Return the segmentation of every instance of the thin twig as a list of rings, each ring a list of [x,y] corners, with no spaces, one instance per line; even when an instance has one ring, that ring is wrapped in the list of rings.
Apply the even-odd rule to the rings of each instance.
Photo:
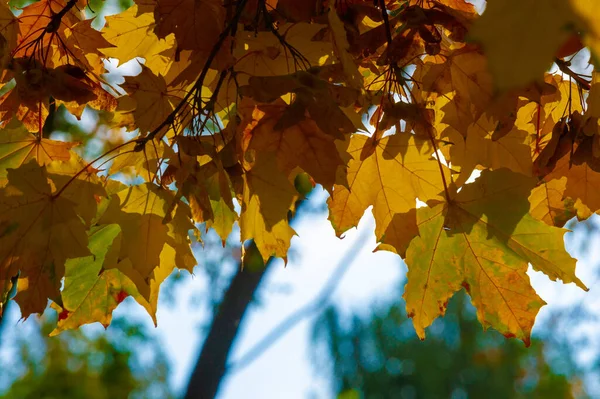
[[[570,63],[559,58],[555,58],[554,62],[555,62],[559,69],[564,73],[569,76],[574,80],[575,80],[579,87],[586,90],[590,90],[591,87],[589,82],[583,78],[575,72],[568,67],[570,67]]]

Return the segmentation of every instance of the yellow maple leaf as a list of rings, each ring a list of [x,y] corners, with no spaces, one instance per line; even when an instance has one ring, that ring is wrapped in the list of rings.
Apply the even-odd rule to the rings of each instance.
[[[189,247],[188,231],[194,227],[189,220],[189,210],[184,209],[185,205],[180,203],[177,207],[176,216],[165,223],[173,198],[172,192],[147,182],[146,184],[124,188],[113,195],[107,208],[96,224],[116,224],[120,226],[123,237],[119,257],[123,260],[128,259],[131,264],[126,264],[115,266],[133,280],[142,295],[149,301],[150,291],[146,288],[152,279],[155,269],[161,266],[161,254],[165,245],[169,245],[178,251],[174,261],[178,268],[190,270],[196,263]]]
[[[76,206],[76,211],[85,223],[88,228],[91,224],[93,219],[97,216],[98,202],[107,196],[104,186],[104,180],[97,175],[97,170],[88,166],[86,162],[77,155],[71,152],[71,158],[67,161],[60,160],[52,162],[47,165],[47,171],[50,178],[61,191],[61,197],[71,200]],[[89,200],[94,197],[94,201]]]
[[[353,157],[348,164],[347,177],[348,187],[336,183],[331,197],[328,202],[330,212],[329,217],[338,235],[357,225],[364,212],[369,206],[373,206],[373,212],[376,222],[376,238],[381,239],[385,232],[386,240],[391,240],[391,234],[404,234],[387,230],[394,215],[405,213],[416,207],[416,198],[425,202],[439,197],[444,189],[440,166],[432,156],[434,149],[428,140],[420,139],[406,132],[399,132],[393,135],[377,141],[364,135],[354,134],[351,139],[347,152]],[[449,181],[448,171],[443,169],[445,178]]]
[[[489,67],[494,77],[494,83],[498,89],[503,90],[526,85],[533,81],[542,79],[544,73],[552,64],[554,55],[560,47],[569,37],[574,25],[580,25],[579,20],[572,10],[568,1],[560,0],[550,0],[542,2],[538,0],[497,0],[488,3],[486,8],[481,17],[475,21],[469,33],[472,39],[481,43],[489,60]]]
[[[592,137],[586,137],[580,142],[575,142],[573,136],[577,132],[572,132],[561,137],[554,154],[548,165],[549,172],[543,177],[546,181],[563,178],[563,176],[567,178],[567,184],[564,196],[569,197],[576,201],[578,200],[593,213],[600,210],[600,159],[593,156]],[[587,213],[587,216],[590,216],[589,212],[581,212],[582,215]]]
[[[568,197],[564,199],[564,193],[566,189],[567,181],[566,177],[561,178],[548,181],[541,181],[532,191],[529,198],[531,206],[530,212],[531,216],[546,223],[551,226],[561,227],[577,213],[574,207],[574,201]]]
[[[376,249],[376,251],[383,250],[394,252],[404,258],[406,257],[406,251],[410,243],[419,233],[417,223],[417,209],[414,208],[405,213],[398,213],[393,216],[384,234],[380,240],[381,242]]]
[[[414,91],[416,96],[424,101],[435,100],[440,96],[451,96],[452,100],[447,102],[442,109],[444,116],[440,121],[451,126],[465,136],[469,125],[478,119],[492,100],[493,86],[493,81],[488,69],[487,59],[476,46],[468,46],[450,52],[446,55],[430,56],[418,63],[413,78],[419,83]]]
[[[236,45],[233,52],[233,56],[235,60],[233,67],[236,74],[235,79],[228,79],[219,93],[217,104],[221,110],[238,99],[237,87],[247,85],[251,76],[272,76],[287,75],[311,66],[329,65],[335,60],[332,43],[326,40],[311,40],[315,35],[327,25],[313,24],[301,22],[296,24],[283,24],[277,29],[290,47],[286,46],[270,32],[258,32],[238,31],[235,39]],[[300,54],[301,58],[291,51],[291,47]],[[215,86],[213,81],[211,87]]]
[[[265,262],[272,256],[286,259],[291,239],[295,235],[295,231],[288,224],[288,212],[293,206],[298,194],[286,175],[279,171],[274,154],[270,153],[265,153],[257,156],[250,170],[243,175],[243,185],[241,189],[242,207],[239,222],[242,242],[253,239]]]
[[[113,176],[119,172],[129,177],[140,177],[149,182],[153,182],[160,170],[161,166],[165,164],[165,159],[171,159],[175,158],[175,154],[169,145],[165,142],[161,140],[154,140],[146,146],[143,151],[137,152],[133,151],[134,143],[122,147],[114,158],[113,162],[109,170],[109,175]]]
[[[528,133],[515,126],[506,134],[498,140],[493,140],[493,134],[499,126],[499,122],[495,117],[485,113],[468,127],[464,146],[453,146],[450,150],[450,159],[453,164],[460,165],[462,174],[457,180],[457,184],[462,185],[470,175],[473,169],[480,167],[495,169],[507,168],[525,175],[532,175],[532,160]]]
[[[174,47],[174,35],[170,35],[161,40],[153,32],[155,25],[155,20],[152,13],[143,13],[138,15],[138,6],[134,5],[122,13],[112,16],[106,17],[106,25],[102,30],[102,34],[106,40],[115,47],[105,48],[100,51],[108,57],[119,59],[119,65],[137,57],[145,58],[144,65],[150,69],[154,74],[166,73],[166,68],[170,64],[169,56],[164,53]]]
[[[122,97],[123,101],[119,102],[118,110],[128,110],[132,99],[135,103],[132,113],[137,126],[142,132],[151,132],[165,121],[169,116],[181,98],[179,97],[180,91],[168,89],[165,81],[162,75],[153,73],[150,68],[143,65],[141,73],[133,77],[126,77],[125,82],[122,86],[131,95],[128,97]]]
[[[363,87],[363,79],[353,58],[349,51],[349,45],[344,25],[340,19],[337,11],[335,7],[330,7],[328,14],[328,20],[332,35],[332,39],[337,56],[341,63],[347,80],[350,86],[356,89],[361,90]]]
[[[569,111],[580,113],[584,112],[582,106],[583,102],[576,84],[555,75],[548,75],[544,78],[547,85],[556,89],[546,94],[541,94],[539,100],[523,105],[519,108],[515,124],[519,129],[529,132],[532,157],[536,164],[543,166],[548,162],[547,154],[552,155],[563,131]],[[549,149],[545,150],[548,145]]]
[[[144,278],[148,278],[160,262],[159,255],[167,239],[168,227],[162,222],[168,208],[166,193],[161,189],[149,183],[142,185],[129,187],[113,195],[109,207],[97,223],[102,224],[117,224],[121,227],[123,238],[120,257],[122,259],[129,258],[133,268],[139,272]]]
[[[218,159],[201,165],[196,172],[184,179],[183,188],[184,195],[189,201],[193,219],[199,223],[206,223],[206,229],[213,227],[224,243],[231,232],[234,222],[239,218],[234,208],[230,179]]]
[[[573,282],[585,289],[584,285],[575,275],[575,261],[564,249],[563,236],[566,230],[548,226],[528,215],[529,204],[526,198],[533,184],[533,179],[504,169],[493,171],[484,171],[474,183],[465,185],[450,201],[437,204],[430,208],[420,208],[417,212],[419,236],[412,241],[407,251],[406,261],[409,269],[404,297],[407,303],[407,310],[420,337],[425,338],[424,330],[439,315],[443,315],[448,301],[454,293],[463,287],[467,290],[477,310],[478,318],[484,327],[491,326],[507,336],[517,337],[529,345],[531,331],[537,312],[545,303],[536,294],[530,284],[526,273],[529,262],[536,269],[545,273],[553,280],[560,278],[566,283]]]
[[[190,221],[188,208],[180,203],[175,211],[175,215],[168,225],[169,229],[169,234],[165,243],[160,252],[160,265],[155,268],[150,277],[144,277],[138,270],[134,269],[130,259],[126,259],[118,264],[116,268],[132,279],[140,295],[134,297],[149,313],[156,326],[157,322],[156,315],[161,284],[170,276],[175,268],[184,269],[191,273],[197,262],[190,249],[190,244],[188,236],[188,230],[196,229]]]
[[[74,154],[69,150],[78,143],[63,142],[42,138],[27,131],[20,122],[14,120],[3,129],[0,129],[0,188],[6,184],[7,170],[11,168],[17,168],[31,160],[35,159],[39,165],[47,165],[54,161],[68,161]]]

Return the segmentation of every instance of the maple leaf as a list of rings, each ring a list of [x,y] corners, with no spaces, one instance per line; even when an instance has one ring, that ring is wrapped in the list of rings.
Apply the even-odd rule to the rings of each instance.
[[[481,113],[492,100],[493,82],[488,70],[487,60],[481,53],[477,47],[469,46],[453,51],[446,55],[442,55],[426,57],[422,63],[418,63],[413,77],[419,84],[414,94],[422,97],[424,101],[429,100],[435,100],[439,96],[451,96],[451,100],[441,109],[445,116],[440,120],[467,136],[467,127],[480,117]]]
[[[0,263],[2,276],[14,276],[20,269],[19,293],[17,297],[23,316],[27,317],[33,313],[41,313],[46,306],[48,298],[59,297],[60,281],[64,274],[64,264],[67,259],[76,258],[88,255],[86,228],[76,211],[76,203],[55,194],[54,184],[48,177],[45,167],[39,165],[33,160],[15,169],[8,169],[8,185],[0,190],[0,226],[6,226],[0,237]],[[87,201],[96,201],[92,198],[86,198]]]
[[[278,29],[278,33],[286,41],[283,42],[270,32],[255,32],[239,31],[236,35],[235,41],[237,44],[233,50],[235,79],[228,79],[227,84],[219,92],[217,106],[224,108],[238,99],[238,87],[247,85],[251,76],[272,76],[287,75],[310,66],[319,66],[332,64],[335,60],[333,47],[331,42],[327,40],[319,40],[315,38],[327,25],[302,23],[295,24],[282,24]]]
[[[299,72],[290,75],[273,77],[254,77],[249,80],[249,85],[239,89],[244,96],[248,96],[260,102],[272,102],[289,93],[293,93],[294,101],[282,117],[277,127],[281,129],[288,127],[303,120],[306,112],[313,119],[322,131],[338,139],[344,139],[344,135],[355,131],[355,126],[340,106],[350,107],[358,97],[358,93],[353,89],[329,83],[310,73]]]
[[[377,141],[364,135],[353,135],[347,150],[352,157],[348,164],[347,177],[347,186],[336,184],[329,202],[329,217],[338,235],[357,225],[364,212],[369,206],[373,206],[373,212],[376,222],[375,236],[379,239],[385,234],[387,241],[393,235],[403,235],[403,231],[394,232],[386,229],[395,215],[408,212],[416,206],[416,200],[427,201],[437,198],[443,191],[443,180],[438,162],[431,156],[435,151],[429,141],[420,139],[403,131]],[[443,174],[448,178],[447,170]]]
[[[142,65],[142,70],[140,74],[134,77],[126,77],[123,88],[131,94],[129,97],[125,97],[126,101],[134,100],[133,111],[133,115],[136,125],[144,132],[150,132],[159,126],[173,111],[174,105],[179,99],[178,92],[170,92],[163,77],[155,74],[148,68]],[[129,104],[121,102],[119,109],[121,110],[129,108]]]
[[[190,222],[184,224],[185,217],[178,217],[166,223],[164,222],[171,202],[173,198],[171,192],[147,182],[142,185],[127,187],[112,195],[108,208],[100,218],[97,224],[117,224],[121,227],[122,241],[119,255],[119,259],[128,259],[131,267],[118,266],[123,272],[135,282],[142,295],[149,301],[150,290],[144,288],[152,280],[155,269],[161,266],[161,254],[166,243],[179,251],[175,259],[177,267],[183,269],[191,269],[195,263],[190,263],[194,258],[189,247],[187,236],[188,230],[193,228]],[[180,203],[179,207],[185,206]]]
[[[351,87],[360,90],[363,86],[363,78],[359,71],[355,62],[349,51],[350,46],[347,39],[345,28],[337,13],[337,10],[331,6],[328,16],[329,25],[331,29],[333,41],[335,46],[337,55],[341,62],[344,72]]]
[[[247,150],[261,152],[272,152],[276,153],[278,168],[288,174],[298,166],[313,177],[317,183],[321,184],[327,189],[331,188],[336,181],[337,170],[339,166],[344,166],[344,162],[340,156],[334,138],[320,130],[316,122],[308,118],[303,118],[295,123],[286,123],[291,107],[286,106],[282,101],[267,105],[256,105],[249,101],[242,101],[239,111],[242,117],[242,146]],[[287,124],[291,125],[283,128],[278,127]]]
[[[13,121],[4,128],[0,130],[0,187],[4,186],[7,182],[6,178],[8,173],[8,169],[15,169],[33,159],[35,159],[39,165],[47,165],[56,160],[61,161],[68,161],[71,157],[71,153],[70,149],[78,143],[63,142],[42,138],[30,133],[17,121]]]
[[[197,223],[206,223],[207,230],[212,227],[219,235],[224,242],[232,231],[233,223],[238,219],[238,215],[234,207],[232,193],[231,183],[227,173],[218,158],[217,158],[191,171],[185,170],[185,166],[180,168],[186,176],[177,178],[181,183],[181,193],[189,200],[192,217]]]
[[[101,32],[92,27],[93,19],[89,19],[78,22],[69,29],[70,34],[67,39],[67,43],[77,46],[84,54],[91,53],[102,55],[101,49],[116,47],[104,37]]]
[[[224,26],[225,16],[225,9],[219,0],[157,0],[154,12],[156,23],[155,32],[159,38],[164,38],[173,32],[177,42],[177,47],[181,50],[193,50],[209,54]]]
[[[66,261],[64,287],[61,293],[62,301],[62,307],[55,305],[64,316],[58,320],[55,330],[50,333],[51,337],[65,330],[77,328],[85,324],[93,322],[99,322],[106,327],[110,324],[113,310],[129,295],[133,296],[140,304],[148,306],[140,296],[133,282],[115,267],[118,263],[119,249],[121,242],[120,229],[118,224],[95,226],[89,234],[89,248],[92,256]]]
[[[120,191],[112,196],[109,207],[99,220],[98,224],[117,224],[121,227],[123,238],[120,256],[121,260],[127,258],[131,261],[133,269],[139,272],[146,279],[160,263],[160,253],[167,239],[168,227],[162,222],[168,208],[166,193],[159,188],[151,184],[145,184],[138,186],[133,186]]]
[[[498,0],[489,3],[480,18],[476,20],[469,33],[472,39],[481,43],[489,60],[489,67],[494,77],[494,83],[498,89],[504,90],[518,86],[524,86],[535,80],[541,80],[545,71],[549,68],[557,51],[562,43],[566,41],[573,30],[573,26],[581,23],[571,8],[568,1],[556,0],[547,1],[542,4],[536,0]],[[530,17],[535,14],[535,18]]]
[[[464,147],[455,147],[456,151],[450,150],[452,162],[460,166],[468,173],[479,165],[486,168],[497,169],[505,167],[517,172],[527,175],[532,175],[532,165],[531,150],[529,145],[527,132],[514,127],[500,139],[494,141],[492,137],[499,125],[496,118],[487,114],[484,114],[467,128],[467,135]]]
[[[102,88],[86,76],[85,71],[76,66],[68,64],[61,65],[55,68],[48,68],[29,59],[16,58],[11,61],[10,68],[15,80],[15,87],[0,98],[0,118],[6,120],[15,115],[20,119],[27,128],[33,131],[40,131],[43,120],[48,116],[49,101],[51,97],[65,103],[86,104],[96,100],[98,92],[105,92]]]
[[[548,161],[548,157],[553,154],[565,126],[568,110],[579,113],[583,112],[583,102],[576,85],[558,76],[546,75],[545,82],[557,89],[547,94],[541,94],[539,100],[522,106],[519,110],[516,123],[520,129],[528,131],[531,137],[532,156],[537,167],[544,166]]]
[[[197,263],[191,251],[188,235],[188,231],[196,229],[191,223],[189,217],[189,209],[180,203],[175,212],[175,216],[171,220],[167,226],[169,232],[166,241],[159,254],[160,263],[152,272],[150,276],[144,276],[139,269],[136,269],[130,258],[125,259],[114,266],[119,271],[128,276],[135,285],[139,295],[134,295],[134,298],[146,309],[156,325],[157,323],[156,315],[161,284],[169,277],[175,268],[183,269],[192,272],[193,268]]]
[[[132,150],[133,145],[123,146],[115,157],[113,162],[109,170],[109,175],[114,175],[120,173],[132,177],[141,177],[150,182],[154,181],[160,168],[164,163],[166,159],[174,159],[175,155],[171,148],[163,141],[152,141],[152,145],[147,146],[141,154]]]
[[[138,6],[134,5],[122,13],[112,16],[106,17],[106,25],[102,30],[102,34],[107,42],[111,43],[115,47],[108,48],[104,48],[100,51],[108,57],[119,59],[119,65],[137,57],[144,58],[146,62],[143,64],[147,67],[155,74],[164,73],[168,64],[168,52],[174,45],[174,35],[170,35],[160,40],[153,32],[155,25],[155,20],[152,13],[143,13],[138,15]]]
[[[104,55],[100,49],[104,49],[114,47],[114,45],[107,41],[101,32],[92,27],[93,19],[87,19],[79,22],[69,28],[66,32],[67,37],[64,41],[65,46],[68,50],[69,57],[66,57],[68,62],[70,57],[74,58],[79,66],[81,66],[99,80],[99,76],[105,72],[103,60]]]
[[[544,222],[549,225],[554,226],[561,227],[577,213],[574,207],[574,201],[569,198],[564,198],[564,193],[566,189],[567,179],[563,176],[562,178],[548,181],[541,181],[540,184],[533,189],[529,198],[531,206],[530,213],[533,217]]]
[[[600,209],[600,192],[598,191],[600,187],[600,159],[593,156],[592,138],[586,137],[580,142],[575,142],[573,136],[572,132],[561,137],[557,145],[556,150],[548,165],[549,172],[544,176],[544,180],[549,181],[553,179],[559,179],[563,177],[567,177],[567,185],[563,196],[572,198],[574,200],[580,200],[582,204],[589,208],[592,213]]]
[[[4,2],[0,6],[0,33],[6,42],[6,47],[4,50],[5,54],[2,55],[2,59],[3,61],[1,65],[4,69],[5,65],[4,60],[7,60],[7,55],[11,53],[16,48],[17,44],[17,40],[19,32],[18,19],[14,15],[8,6]]]
[[[296,233],[287,222],[288,212],[292,207],[297,196],[297,192],[287,176],[278,170],[275,155],[267,153],[257,156],[251,170],[246,172],[243,177],[243,183],[241,188],[242,208],[239,221],[241,232],[241,238],[242,242],[253,239],[265,262],[272,256],[286,259],[291,239]]]
[[[77,14],[73,1],[67,2],[63,0],[40,0],[29,5],[23,8],[22,13],[17,17],[18,21],[18,30],[19,32],[16,49],[12,52],[13,57],[35,57],[39,62],[53,57],[50,56],[59,49],[62,44],[62,40],[66,39],[66,30],[80,21],[80,17]],[[52,44],[56,45],[57,49],[53,48]],[[57,14],[62,16],[56,19]]]
[[[376,251],[384,250],[394,252],[404,258],[406,257],[406,251],[411,241],[420,234],[417,225],[417,209],[414,208],[405,213],[398,213],[393,216],[386,230],[380,240],[380,243],[376,249]]]
[[[474,183],[466,185],[448,202],[440,203],[429,208],[420,208],[417,212],[419,236],[412,241],[407,251],[406,261],[409,269],[404,297],[407,303],[407,310],[420,337],[425,338],[424,330],[439,315],[444,315],[448,299],[463,286],[470,295],[480,321],[484,327],[491,326],[506,335],[516,337],[529,344],[531,331],[537,312],[545,303],[535,293],[526,274],[528,262],[536,269],[544,272],[553,280],[559,278],[566,282],[574,282],[582,288],[586,288],[575,275],[575,260],[564,250],[563,237],[566,230],[548,226],[528,215],[529,205],[527,198],[533,183],[532,179],[505,169],[494,171],[484,171]]]
[[[75,154],[71,152],[69,160],[57,160],[52,162],[47,165],[47,170],[49,177],[57,187],[61,188],[61,197],[71,200],[76,206],[76,210],[78,214],[85,223],[88,228],[91,224],[93,219],[97,216],[98,202],[107,196],[104,186],[104,179],[97,175],[97,170],[87,165],[85,161]],[[92,197],[95,201],[89,201]]]

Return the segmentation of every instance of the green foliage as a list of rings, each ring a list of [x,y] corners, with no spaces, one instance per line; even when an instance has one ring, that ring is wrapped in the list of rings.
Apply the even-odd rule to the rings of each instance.
[[[329,308],[317,322],[314,331],[315,342],[328,345],[326,353],[332,356],[331,370],[335,381],[335,388],[342,398],[492,398],[566,398],[583,397],[575,369],[556,371],[545,356],[544,342],[536,338],[532,339],[531,347],[526,349],[521,342],[506,339],[494,331],[484,333],[476,318],[474,310],[467,302],[466,296],[462,293],[450,301],[446,317],[435,322],[426,341],[420,342],[415,336],[413,327],[402,305],[397,303],[366,317],[353,316],[347,324],[335,308]],[[571,357],[567,351],[563,356]]]
[[[144,327],[124,318],[118,318],[113,321],[107,333],[97,334],[86,333],[81,330],[71,330],[57,337],[48,337],[49,332],[56,326],[56,320],[45,319],[42,324],[28,323],[36,329],[20,337],[15,348],[17,355],[10,362],[2,365],[12,383],[5,392],[0,392],[1,397],[8,399],[83,399],[154,398],[167,399],[172,397],[167,381],[168,367],[166,360],[156,341],[150,337]]]

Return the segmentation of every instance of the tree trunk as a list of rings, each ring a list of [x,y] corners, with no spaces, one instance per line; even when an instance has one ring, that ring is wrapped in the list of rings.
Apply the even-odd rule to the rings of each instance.
[[[187,399],[211,399],[215,397],[222,379],[226,371],[228,356],[242,320],[255,292],[272,261],[268,261],[262,270],[255,271],[239,268],[233,278],[215,315],[208,335],[204,343],[199,357],[190,379],[185,397]]]

